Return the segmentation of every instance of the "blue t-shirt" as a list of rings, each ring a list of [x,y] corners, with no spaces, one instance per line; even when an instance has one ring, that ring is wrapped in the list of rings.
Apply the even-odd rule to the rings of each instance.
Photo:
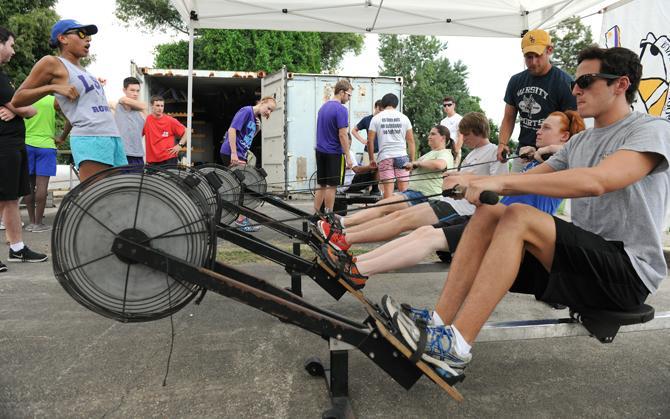
[[[368,115],[360,120],[356,126],[356,128],[360,131],[365,130],[366,132],[366,137],[367,139],[367,134],[369,129],[370,123],[374,115]],[[374,143],[374,153],[378,153],[378,140],[376,135],[375,134]],[[368,151],[367,144],[364,148],[364,151]]]
[[[554,215],[563,199],[533,194],[527,194],[529,195],[507,196],[503,197],[500,202],[505,205],[508,206],[514,203],[520,203],[529,205],[549,214]],[[524,172],[540,164],[538,161],[532,161],[525,166],[523,170]]]
[[[234,128],[236,131],[236,150],[239,159],[247,161],[247,154],[257,130],[256,121],[252,106],[247,106],[240,109],[235,115],[231,123],[230,128]],[[228,135],[228,131],[226,131],[224,138],[224,142],[221,147],[220,154],[231,156],[231,150]]]
[[[571,91],[570,84],[572,79],[568,74],[553,65],[549,72],[543,76],[534,76],[527,70],[510,77],[504,99],[505,103],[515,107],[518,112],[520,129],[519,138],[519,146],[535,146],[536,140],[536,133],[544,120],[551,112],[572,109],[576,109],[576,100]]]
[[[316,150],[323,153],[332,154],[342,154],[343,152],[339,137],[339,129],[348,127],[348,109],[336,100],[330,100],[320,107],[318,112],[317,121],[317,129]]]

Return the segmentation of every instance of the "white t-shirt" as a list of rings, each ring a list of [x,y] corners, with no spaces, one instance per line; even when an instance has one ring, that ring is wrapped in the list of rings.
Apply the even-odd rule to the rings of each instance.
[[[405,156],[407,155],[406,132],[412,128],[411,122],[404,114],[394,109],[389,109],[379,113],[372,118],[368,131],[374,131],[377,136],[379,153],[377,159],[379,161],[386,159]]]
[[[509,169],[507,163],[501,163],[497,161],[497,146],[491,143],[489,143],[471,151],[465,158],[462,163],[462,168],[461,172],[471,174],[484,176],[485,175],[494,175],[509,174]],[[440,199],[449,203],[459,215],[473,215],[476,207],[470,203],[465,199],[461,199],[457,200],[450,197],[444,197]],[[485,162],[492,162],[487,164],[479,164]],[[476,166],[468,167],[466,166],[477,164]]]
[[[359,166],[356,158],[356,154],[350,146],[349,150],[349,154],[352,164],[352,169],[346,169],[343,184],[337,188],[337,192],[342,193],[346,192],[349,188],[356,173],[353,171],[353,167]]]
[[[458,131],[459,124],[462,118],[461,114],[455,113],[452,117],[446,116],[439,124],[448,128],[450,134],[450,138],[455,142],[457,141],[458,137],[459,129]]]

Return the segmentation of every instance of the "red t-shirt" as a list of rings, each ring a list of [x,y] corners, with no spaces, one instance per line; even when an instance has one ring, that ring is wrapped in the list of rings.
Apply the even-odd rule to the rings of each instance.
[[[162,115],[159,119],[152,114],[147,116],[143,130],[143,134],[145,138],[146,152],[146,159],[147,163],[152,163],[161,162],[177,156],[169,154],[168,150],[176,145],[175,136],[182,138],[185,132],[185,127],[178,121],[174,118],[168,115]]]

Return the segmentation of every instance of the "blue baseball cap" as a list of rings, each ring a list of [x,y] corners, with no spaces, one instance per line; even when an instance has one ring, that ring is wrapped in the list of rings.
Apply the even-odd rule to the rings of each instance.
[[[86,25],[82,24],[75,20],[71,19],[64,19],[60,20],[54,24],[51,30],[51,34],[49,42],[49,46],[55,49],[58,45],[57,37],[62,34],[70,30],[76,29],[80,29],[84,31],[87,35],[93,35],[97,33],[98,29],[96,25]]]

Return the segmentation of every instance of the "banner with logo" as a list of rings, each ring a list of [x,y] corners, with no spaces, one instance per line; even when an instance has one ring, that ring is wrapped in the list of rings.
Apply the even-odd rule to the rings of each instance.
[[[600,45],[608,48],[618,46],[625,47],[639,54],[643,68],[643,73],[638,92],[638,97],[634,106],[636,110],[670,119],[670,0],[633,0],[612,6],[606,10],[603,16]]]

